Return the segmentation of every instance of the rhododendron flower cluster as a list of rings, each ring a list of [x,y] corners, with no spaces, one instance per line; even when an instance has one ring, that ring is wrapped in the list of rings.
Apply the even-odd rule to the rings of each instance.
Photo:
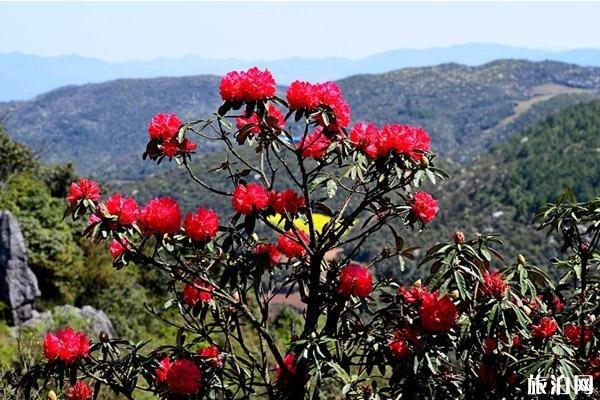
[[[168,197],[151,199],[139,212],[138,221],[139,226],[143,233],[148,236],[158,234],[175,234],[179,231],[181,223],[181,211],[175,199]]]
[[[270,103],[268,107],[268,115],[267,119],[271,119],[275,124],[265,124],[261,121],[260,121],[258,113],[254,112],[250,117],[240,117],[236,118],[236,127],[241,130],[252,123],[252,127],[247,131],[253,135],[258,135],[266,129],[274,128],[276,130],[282,130],[285,126],[285,116],[277,107]]]
[[[219,220],[217,215],[213,210],[202,208],[198,208],[195,213],[188,213],[184,222],[184,228],[187,236],[198,242],[204,242],[213,239],[217,234],[219,227]]]
[[[212,300],[212,294],[214,287],[206,282],[198,279],[191,284],[186,284],[182,292],[182,297],[184,303],[190,306],[195,306],[199,302],[204,303],[208,302]]]
[[[66,198],[68,202],[71,206],[75,205],[78,201],[83,200],[89,200],[93,202],[97,202],[100,198],[100,192],[98,183],[94,181],[82,178],[77,182],[73,182],[69,187],[69,192]]]
[[[291,379],[295,379],[298,372],[296,364],[296,358],[293,353],[289,353],[283,358],[284,366],[278,365],[276,370],[277,374],[277,378],[280,385],[284,387],[288,385]]]
[[[255,67],[245,71],[234,71],[230,72],[223,77],[220,86],[220,93],[223,100],[228,101],[232,101],[247,102],[263,100],[273,97],[276,91],[276,82],[268,68],[263,71]]]
[[[124,238],[122,239],[113,239],[110,246],[109,251],[111,255],[112,258],[115,259],[122,255],[127,249],[128,248],[130,244],[128,240],[129,239]]]
[[[575,324],[569,324],[564,327],[564,335],[575,347],[579,347],[581,340],[581,327]],[[583,337],[584,343],[589,342],[593,337],[593,330],[589,327],[585,327],[583,330]]]
[[[251,183],[249,184],[241,184],[236,187],[233,193],[232,204],[235,211],[241,214],[247,215],[251,215],[259,211],[266,209],[269,204],[269,195],[264,187],[256,183]]]
[[[372,159],[384,157],[388,156],[392,151],[398,154],[403,154],[408,156],[415,161],[420,161],[425,153],[430,152],[430,138],[428,134],[424,129],[408,125],[392,124],[385,125],[380,131],[374,123],[358,122],[353,128],[349,134],[349,138],[356,148]]]
[[[413,198],[412,207],[411,207],[413,214],[425,224],[429,223],[434,219],[437,214],[438,210],[438,201],[429,194],[423,191],[419,191],[413,194]]]
[[[291,216],[295,216],[299,212],[301,208],[305,206],[305,201],[304,197],[298,194],[292,189],[287,189],[281,192],[274,192],[270,193],[271,197],[270,202],[272,207],[274,211],[280,214],[288,214]]]
[[[160,366],[155,372],[156,377],[158,382],[166,385],[170,393],[177,395],[193,395],[200,391],[202,380],[202,373],[199,367],[192,361],[188,359],[177,359],[172,363],[168,356],[161,360]]]
[[[405,328],[395,331],[393,334],[393,336],[389,342],[389,348],[392,355],[397,358],[403,358],[407,356],[411,353],[411,343],[418,343],[418,336],[417,331],[412,328]]]
[[[254,246],[253,253],[257,260],[258,265],[265,267],[274,266],[278,264],[280,260],[280,254],[277,246],[271,243],[259,243]]]
[[[206,360],[211,367],[217,369],[222,368],[224,363],[223,358],[220,351],[218,347],[214,345],[211,345],[198,350],[197,353],[202,359]]]
[[[82,381],[77,381],[74,386],[69,387],[66,393],[67,400],[86,400],[90,399],[93,394],[93,390],[86,382]]]
[[[555,319],[545,316],[540,319],[538,324],[532,325],[531,330],[531,336],[538,338],[548,338],[552,336],[556,333],[558,329],[558,325]]]
[[[154,144],[168,157],[173,157],[179,154],[184,155],[193,152],[198,146],[186,138],[180,141],[178,139],[179,130],[181,129],[182,123],[176,114],[169,114],[159,113],[153,117],[148,127],[148,133]]]
[[[45,358],[49,361],[54,361],[59,360],[68,365],[73,363],[79,359],[87,357],[89,353],[89,340],[83,332],[75,332],[72,328],[68,327],[63,330],[60,330],[53,333],[47,333],[44,338],[43,348]]]
[[[507,283],[504,276],[498,271],[495,271],[491,273],[487,271],[483,271],[483,286],[482,290],[485,295],[499,299],[503,297],[508,287]]]
[[[350,109],[341,92],[338,86],[332,82],[328,82],[312,84],[307,82],[295,81],[290,84],[286,96],[289,106],[291,110],[305,110],[309,113],[313,112],[316,107],[323,106],[329,108],[335,118],[335,126],[338,128],[346,128],[350,122]],[[326,125],[320,117],[319,121],[322,125]]]
[[[296,234],[292,231],[288,231],[287,234],[281,234],[278,239],[278,248],[286,257],[291,258],[303,258],[306,254],[306,245],[308,244],[309,240],[308,236],[302,231],[296,231]],[[297,233],[298,237],[296,237]]]
[[[339,278],[338,293],[344,296],[348,296],[352,295],[363,298],[368,297],[373,289],[373,280],[371,272],[365,267],[357,263],[351,263],[340,270]]]
[[[134,198],[128,197],[122,197],[118,192],[108,198],[103,207],[99,206],[101,214],[105,213],[104,217],[116,217],[117,222],[123,226],[130,226],[136,222],[138,213],[138,205]]]
[[[449,296],[445,295],[440,298],[438,291],[431,292],[422,296],[422,302],[419,310],[421,318],[421,323],[424,329],[432,331],[446,331],[452,328],[458,319],[458,312],[455,305]]]
[[[301,151],[302,157],[307,158],[312,158],[317,160],[322,159],[327,155],[328,150],[329,146],[333,143],[323,132],[323,130],[319,127],[312,133],[306,136],[303,136],[298,146]]]

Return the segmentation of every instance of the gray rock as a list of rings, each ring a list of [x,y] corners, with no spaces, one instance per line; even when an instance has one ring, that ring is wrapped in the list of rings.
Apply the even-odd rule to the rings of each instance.
[[[32,318],[21,325],[21,328],[33,328],[43,332],[61,329],[72,324],[78,326],[82,326],[84,331],[89,335],[96,336],[103,331],[107,333],[110,337],[115,337],[116,333],[112,323],[106,314],[102,310],[98,310],[88,305],[78,308],[71,305],[63,305],[55,307],[50,311],[40,312],[42,313],[34,312]]]
[[[17,325],[31,318],[34,310],[34,300],[41,295],[36,277],[27,264],[25,242],[18,221],[9,211],[0,211],[0,299],[8,305],[10,322]]]

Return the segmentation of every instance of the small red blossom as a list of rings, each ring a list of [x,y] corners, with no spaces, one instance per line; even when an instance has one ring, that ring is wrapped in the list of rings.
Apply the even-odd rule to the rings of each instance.
[[[554,335],[558,329],[558,325],[556,321],[552,318],[545,316],[540,319],[539,324],[531,326],[531,333],[533,337],[540,338],[548,338]]]
[[[552,307],[553,308],[555,313],[560,313],[564,307],[564,305],[562,301],[558,295],[553,294],[551,299]]]
[[[136,222],[138,213],[138,205],[134,198],[128,197],[122,197],[118,192],[107,199],[104,205],[107,212],[110,216],[117,217],[117,222],[124,226],[130,226]]]
[[[67,389],[66,396],[68,400],[88,400],[93,394],[93,390],[86,382],[82,381],[76,381],[75,385],[71,386]]]
[[[288,385],[290,379],[294,379],[297,373],[296,363],[296,359],[293,353],[289,353],[283,358],[284,366],[278,365],[276,371],[278,382],[284,387]]]
[[[86,336],[83,332],[77,332],[68,326],[66,329],[57,331],[53,333],[47,333],[44,338],[43,348],[45,358],[49,361],[59,360],[68,365],[72,364],[80,358],[86,358],[89,354],[89,342]]]
[[[321,128],[317,128],[314,132],[307,136],[303,136],[298,146],[301,152],[303,158],[313,158],[318,160],[323,159],[326,155],[328,149],[332,142],[327,136],[323,133]]]
[[[285,116],[279,109],[272,104],[269,104],[267,118],[268,125],[259,120],[258,114],[255,111],[249,118],[241,117],[236,118],[236,126],[239,130],[250,124],[254,124],[252,128],[250,128],[249,133],[253,135],[259,135],[266,129],[275,128],[279,131],[285,127]]]
[[[304,197],[298,194],[292,189],[287,189],[283,191],[275,194],[272,206],[275,212],[283,215],[288,214],[292,216],[296,215],[301,207],[304,207],[305,203]]]
[[[287,235],[281,234],[278,239],[278,248],[286,257],[291,258],[303,258],[306,254],[306,248],[297,240],[295,233],[291,230],[287,232]],[[297,232],[298,236],[302,242],[306,245],[309,241],[307,234],[302,231],[298,230]]]
[[[417,333],[414,329],[410,328],[406,328],[395,331],[391,340],[389,341],[388,346],[393,356],[397,358],[403,358],[407,356],[411,353],[410,342],[417,343]]]
[[[508,287],[508,284],[503,274],[498,271],[494,271],[491,275],[488,271],[483,271],[483,279],[484,281],[482,291],[484,295],[501,299],[504,295]]]
[[[184,155],[192,152],[196,150],[197,145],[185,137],[181,143],[175,138],[166,141],[162,142],[161,147],[164,154],[168,157],[173,157],[177,155]]]
[[[593,357],[591,357],[588,363],[587,368],[585,373],[592,376],[596,380],[600,379],[600,353],[598,353]]]
[[[422,296],[422,303],[419,310],[420,313],[422,326],[427,330],[434,331],[447,331],[452,328],[458,319],[458,312],[456,306],[446,294],[442,298],[438,298],[439,292],[437,291]]]
[[[149,136],[153,139],[157,139],[159,138],[165,141],[169,141],[175,137],[179,131],[182,125],[181,121],[176,114],[157,113],[152,119],[148,126],[148,130]]]
[[[184,288],[182,292],[182,296],[184,303],[190,306],[195,306],[199,302],[205,303],[212,300],[212,294],[214,287],[210,284],[202,280],[197,279],[191,284],[187,284]]]
[[[270,71],[266,69],[263,71],[255,67],[245,71],[233,71],[228,73],[222,78],[220,86],[220,92],[221,96],[224,101],[235,101],[246,102],[263,100],[274,96],[276,91],[276,83]]]
[[[117,258],[126,251],[130,244],[128,239],[126,238],[122,238],[121,240],[113,239],[111,242],[110,249],[109,249],[111,256],[113,260]]]
[[[352,295],[364,298],[369,296],[373,288],[373,281],[371,272],[365,267],[357,263],[350,263],[341,269],[337,291],[343,296],[348,296]]]
[[[581,329],[579,325],[573,324],[569,324],[564,327],[564,334],[571,344],[578,348],[580,344],[581,334]],[[589,342],[593,336],[593,330],[589,327],[584,327],[584,333],[583,338],[585,343]]]
[[[411,209],[413,214],[424,223],[426,224],[430,222],[434,219],[438,212],[438,201],[429,194],[423,191],[419,191],[414,193],[413,198]]]
[[[309,110],[317,106],[317,101],[318,101],[314,87],[310,82],[295,81],[290,84],[286,93],[287,102],[291,110],[295,110],[304,109]]]
[[[197,242],[205,242],[214,238],[218,232],[219,226],[219,220],[217,214],[212,210],[199,207],[194,214],[188,213],[184,222],[184,229],[188,237]]]
[[[248,184],[241,184],[236,187],[233,193],[232,203],[234,210],[238,213],[246,215],[251,215],[258,211],[264,210],[269,205],[269,197],[267,192],[264,187],[256,183],[252,183]]]
[[[358,149],[363,153],[372,159],[377,158],[379,154],[377,144],[380,134],[376,125],[372,123],[360,122],[354,126],[349,135],[350,140],[354,145]]]
[[[424,295],[426,295],[429,293],[427,287],[418,285],[414,285],[407,289],[403,286],[399,287],[398,291],[398,295],[402,297],[405,302],[410,304],[417,303],[421,302]]]
[[[409,152],[409,156],[416,161],[420,161],[425,153],[430,151],[430,138],[428,133],[422,128],[412,128],[414,131],[414,141],[412,150]]]
[[[69,193],[66,199],[68,203],[72,206],[80,200],[90,200],[94,202],[98,201],[100,199],[100,195],[99,186],[97,182],[82,178],[77,182],[72,182],[69,187]]]
[[[177,395],[192,395],[198,393],[201,387],[202,374],[198,366],[192,361],[188,359],[178,359],[171,363],[169,358],[165,357],[161,362],[159,368],[154,371],[158,382],[166,385],[170,393]]]
[[[220,351],[218,347],[214,345],[211,345],[204,348],[198,350],[197,353],[202,359],[206,360],[211,367],[217,369],[223,367],[223,359]]]
[[[273,266],[278,264],[280,259],[280,254],[278,249],[276,245],[269,243],[259,243],[253,248],[253,253],[257,259],[258,264],[262,266]]]
[[[168,197],[156,198],[147,203],[140,211],[138,217],[138,224],[143,233],[147,236],[158,234],[175,234],[179,231],[181,223],[181,211],[175,199]]]

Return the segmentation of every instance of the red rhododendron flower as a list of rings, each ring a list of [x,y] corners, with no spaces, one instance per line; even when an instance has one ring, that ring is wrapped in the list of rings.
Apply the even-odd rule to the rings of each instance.
[[[426,224],[434,219],[438,211],[438,201],[429,194],[423,191],[419,191],[414,193],[413,197],[412,208],[411,206],[412,213],[424,223]]]
[[[491,275],[488,271],[483,271],[483,279],[484,281],[482,291],[484,295],[501,299],[508,288],[508,284],[505,279],[504,275],[498,271],[494,271]]]
[[[306,254],[306,248],[297,240],[295,233],[291,230],[287,232],[287,235],[281,234],[278,239],[278,248],[286,257],[291,258],[303,258]],[[297,231],[297,234],[304,244],[308,244],[309,240],[308,236],[302,231]]]
[[[99,201],[100,195],[99,186],[97,182],[82,178],[77,182],[72,182],[69,187],[69,193],[66,199],[70,206],[74,205],[77,201],[82,200],[90,200],[94,202]]]
[[[179,154],[182,155],[189,153],[191,153],[197,149],[197,145],[188,139],[187,138],[183,139],[181,143],[175,138],[162,142],[161,146],[162,150],[165,155],[169,157],[173,157]]]
[[[399,154],[405,154],[410,155],[414,148],[416,135],[413,127],[407,125],[395,124],[388,124],[383,127],[380,135],[379,150],[380,156],[386,155],[389,151],[394,150]]]
[[[292,110],[307,109],[309,110],[317,106],[317,98],[315,88],[311,83],[299,81],[294,81],[289,85],[286,96],[289,107]]]
[[[327,136],[322,133],[322,129],[318,128],[311,134],[306,136],[303,136],[299,144],[299,147],[301,151],[302,157],[306,158],[323,159],[327,153],[328,148],[332,142]]]
[[[548,338],[554,335],[558,329],[558,325],[556,321],[552,318],[545,316],[540,319],[538,325],[531,326],[531,333],[533,337],[540,338]]]
[[[177,203],[173,198],[167,197],[156,198],[147,203],[139,212],[138,219],[138,224],[140,228],[145,235],[162,234],[176,234],[179,230],[181,223],[181,214],[180,209]]]
[[[411,351],[409,344],[409,341],[416,342],[417,340],[417,333],[414,329],[410,328],[406,328],[394,332],[392,339],[389,341],[388,346],[393,356],[397,358],[403,358],[409,355]]]
[[[169,141],[175,137],[179,131],[182,125],[180,120],[176,114],[172,114],[159,113],[154,116],[148,126],[148,132],[150,137],[154,139],[160,138],[165,141]]]
[[[585,374],[593,376],[594,380],[600,379],[600,353],[599,353],[594,357],[590,358],[588,365],[588,369],[587,367]]]
[[[273,127],[273,125],[269,125],[265,126],[259,119],[258,115],[255,111],[249,118],[241,117],[236,118],[236,126],[239,130],[250,124],[255,124],[249,131],[249,133],[255,135],[259,135],[264,129],[269,127]],[[277,122],[275,127],[279,130],[283,129],[285,126],[285,117],[283,113],[276,107],[272,104],[269,104],[268,110],[268,114],[267,119],[272,119]]]
[[[220,86],[220,90],[221,96],[224,101],[243,101],[245,102],[263,100],[274,96],[276,91],[276,83],[271,73],[267,68],[263,71],[258,69],[256,66],[246,71],[234,71],[230,72],[223,77]]]
[[[199,368],[193,361],[186,359],[178,359],[171,363],[167,356],[161,362],[161,366],[155,372],[158,383],[165,383],[171,394],[182,395],[190,395],[198,393],[201,386],[202,374]]]
[[[88,400],[92,396],[93,392],[92,388],[88,384],[83,381],[77,381],[74,385],[69,387],[66,393],[67,400]]]
[[[429,294],[427,287],[418,285],[414,285],[407,289],[403,286],[399,287],[398,291],[398,295],[399,295],[403,298],[405,302],[410,304],[415,303],[421,302],[424,295]]]
[[[249,184],[241,184],[236,187],[233,194],[232,204],[235,211],[238,213],[246,215],[251,215],[266,208],[269,203],[269,197],[267,192],[263,186],[255,183],[251,183]]]
[[[296,215],[301,207],[305,205],[304,197],[298,194],[292,189],[287,189],[283,191],[278,193],[277,193],[274,199],[272,206],[275,211],[280,214],[288,214],[292,216]]]
[[[410,157],[416,161],[420,161],[423,157],[423,153],[430,152],[430,138],[428,133],[424,129],[420,128],[413,128],[414,132],[414,138],[413,149],[409,152]]]
[[[280,254],[278,249],[276,245],[269,243],[260,243],[255,246],[253,250],[253,254],[257,257],[259,265],[264,266],[273,266],[279,263],[280,258]]]
[[[581,336],[581,329],[579,325],[573,324],[569,324],[564,327],[564,334],[567,338],[574,346],[579,347]],[[589,327],[584,327],[584,343],[588,342],[592,339],[593,335],[593,330]]]
[[[344,128],[348,126],[350,122],[350,108],[344,99],[340,89],[339,89],[338,85],[332,82],[325,82],[314,85],[314,92],[315,90],[318,104],[326,106],[331,109],[334,116],[337,127]]]
[[[116,216],[119,223],[124,226],[131,225],[136,222],[138,211],[138,206],[136,200],[130,197],[122,197],[118,192],[107,199],[105,206],[106,211],[112,216]]]
[[[195,213],[188,213],[184,222],[184,228],[187,235],[189,237],[193,240],[200,242],[204,242],[214,238],[218,232],[219,226],[219,220],[217,215],[212,209],[198,208]]]
[[[446,294],[442,298],[438,298],[439,291],[436,291],[422,296],[422,303],[419,310],[420,312],[422,326],[426,329],[432,331],[446,331],[452,328],[458,319],[458,312],[456,307],[450,298]]]
[[[89,353],[89,342],[86,336],[83,332],[75,332],[72,328],[68,327],[66,329],[57,331],[53,333],[47,333],[44,338],[44,343],[43,345],[45,358],[49,361],[59,360],[69,365],[73,363],[79,358],[87,357]]]
[[[113,239],[111,242],[110,249],[110,253],[113,260],[117,258],[126,251],[129,246],[129,242],[127,238],[122,238],[121,240]]]
[[[212,368],[221,368],[223,365],[223,360],[219,349],[216,345],[212,345],[198,350],[197,353],[201,358],[207,361]]]
[[[348,296],[353,295],[359,297],[368,297],[373,289],[372,273],[365,267],[357,263],[351,263],[341,269],[339,283],[337,290],[342,296]]]
[[[278,382],[283,386],[287,386],[289,380],[294,378],[297,374],[296,361],[294,354],[290,353],[285,356],[283,360],[285,368],[280,365],[278,365],[276,370]]]
[[[380,138],[380,134],[378,129],[374,123],[359,122],[354,126],[349,135],[350,139],[357,149],[358,149],[370,158],[377,158],[379,154],[377,144]]]
[[[184,303],[190,306],[195,306],[199,302],[205,303],[211,301],[214,288],[213,286],[204,281],[196,279],[198,280],[194,280],[193,284],[187,284],[184,288],[182,292],[182,296]]]
[[[560,313],[562,310],[564,306],[563,302],[562,301],[557,295],[553,295],[552,300],[552,306],[554,310],[556,313]]]

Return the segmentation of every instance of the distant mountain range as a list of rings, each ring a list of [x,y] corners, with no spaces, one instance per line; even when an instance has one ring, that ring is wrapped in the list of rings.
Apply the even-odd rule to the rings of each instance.
[[[377,123],[402,122],[422,126],[430,132],[434,150],[462,164],[494,144],[502,141],[524,126],[570,105],[599,97],[600,83],[600,68],[586,67],[554,62],[535,62],[504,60],[473,67],[451,64],[421,68],[411,68],[375,75],[357,75],[337,81],[351,107],[353,120],[369,120]],[[117,80],[103,83],[64,87],[39,96],[30,101],[0,103],[0,122],[12,137],[28,145],[44,162],[73,162],[78,173],[106,180],[136,179],[158,171],[156,167],[140,159],[147,141],[146,127],[153,114],[161,111],[178,113],[182,118],[201,118],[211,115],[221,102],[218,92],[219,77],[210,75],[191,77]],[[209,143],[199,143],[198,153],[213,152],[214,146]]]
[[[535,49],[514,47],[495,44],[467,44],[439,48],[415,49],[399,49],[376,54],[360,59],[334,58],[322,58],[318,59],[296,58],[269,61],[229,59],[211,59],[200,56],[187,56],[179,58],[160,58],[148,61],[107,62],[99,59],[71,55],[47,57],[17,53],[8,53],[0,54],[0,101],[17,100],[25,100],[61,86],[100,82],[124,78],[136,78],[173,77],[206,74],[220,75],[230,70],[246,68],[255,65],[271,68],[281,85],[296,79],[301,79],[314,81],[335,80],[357,74],[375,74],[408,67],[428,66],[446,63],[458,63],[470,66],[480,65],[498,59],[520,59],[532,61],[552,60],[586,66],[600,66],[600,49],[579,49],[557,52]]]

